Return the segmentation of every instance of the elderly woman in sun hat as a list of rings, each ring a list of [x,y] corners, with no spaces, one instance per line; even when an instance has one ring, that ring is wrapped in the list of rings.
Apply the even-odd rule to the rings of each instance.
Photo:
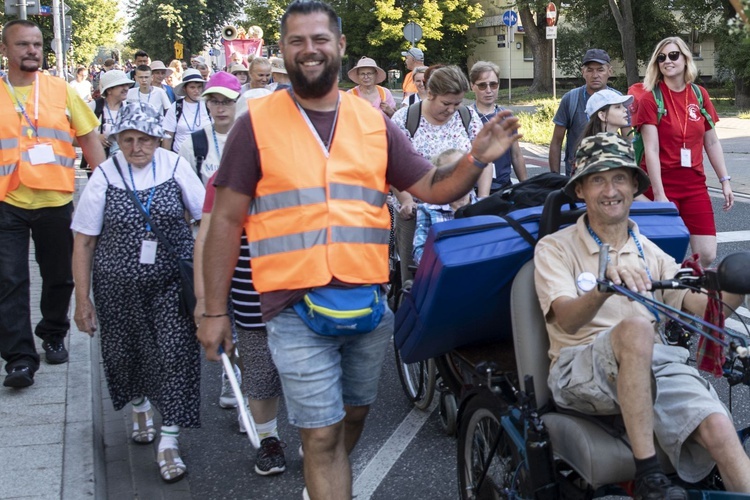
[[[182,80],[174,89],[175,93],[178,97],[177,101],[171,105],[165,116],[163,124],[165,135],[162,146],[166,149],[178,152],[183,141],[193,132],[202,128],[211,121],[206,106],[201,97],[206,81],[198,70],[190,68],[183,73]]]
[[[102,74],[100,81],[101,96],[89,103],[89,107],[93,110],[100,123],[99,130],[101,142],[107,157],[113,156],[119,149],[116,140],[108,136],[113,129],[119,115],[120,110],[127,97],[128,90],[136,83],[129,79],[123,71],[117,70],[112,70]],[[91,176],[91,171],[88,166],[85,156],[81,161],[80,168],[87,171],[87,175]]]
[[[131,102],[123,105],[111,135],[116,137],[121,150],[97,168],[83,191],[71,226],[75,233],[73,264],[76,304],[74,318],[79,329],[92,336],[100,328],[101,351],[108,388],[115,409],[120,410],[131,402],[133,426],[131,437],[138,444],[152,443],[157,435],[153,420],[153,407],[161,413],[162,423],[157,459],[162,479],[171,483],[184,477],[186,467],[180,457],[177,439],[180,427],[198,427],[200,423],[200,348],[196,338],[194,318],[180,310],[181,285],[176,255],[183,259],[192,257],[194,243],[186,212],[194,219],[200,219],[205,189],[187,162],[178,155],[158,147],[163,133],[161,113],[145,103]],[[148,213],[153,223],[169,241],[172,251],[155,236],[154,228],[144,219],[142,209]],[[90,295],[93,286],[94,303]]]
[[[288,76],[283,59],[279,57],[272,57],[268,60],[271,62],[271,74],[273,82],[267,86],[268,89],[274,91],[291,88],[290,78]]]
[[[348,72],[348,78],[359,85],[348,91],[369,101],[374,108],[381,109],[389,118],[393,115],[396,109],[396,104],[390,90],[376,84],[383,82],[386,78],[386,74],[384,70],[379,67],[373,59],[363,56],[357,63],[357,65]]]

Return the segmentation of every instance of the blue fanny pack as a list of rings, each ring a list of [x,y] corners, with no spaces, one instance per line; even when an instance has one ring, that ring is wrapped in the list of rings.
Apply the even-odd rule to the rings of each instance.
[[[367,285],[359,287],[347,288],[321,287],[315,288],[306,294],[302,300],[295,304],[293,308],[308,327],[320,335],[331,336],[340,336],[367,333],[375,329],[380,322],[385,310],[385,302],[379,285]]]

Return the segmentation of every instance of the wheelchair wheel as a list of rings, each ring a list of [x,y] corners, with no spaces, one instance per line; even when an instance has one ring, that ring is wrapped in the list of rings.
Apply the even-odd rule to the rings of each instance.
[[[457,429],[457,417],[458,411],[456,398],[454,394],[445,389],[440,391],[439,411],[440,423],[445,433],[449,436],[455,436]]]
[[[421,410],[427,409],[433,401],[435,390],[437,376],[437,372],[433,359],[414,363],[405,363],[401,358],[397,349],[395,351],[397,371],[401,385],[408,399],[413,403],[415,407]]]
[[[460,498],[466,500],[529,498],[529,492],[523,489],[525,469],[515,448],[512,441],[500,425],[500,418],[507,410],[507,404],[501,399],[489,393],[484,393],[473,397],[462,412],[458,441],[458,478]],[[490,453],[499,435],[499,442],[494,454]],[[482,478],[486,468],[486,475]]]

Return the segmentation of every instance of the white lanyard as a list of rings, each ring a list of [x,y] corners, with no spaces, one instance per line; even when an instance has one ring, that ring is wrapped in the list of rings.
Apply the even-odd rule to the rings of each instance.
[[[12,96],[15,99],[20,111],[24,116],[30,126],[34,131],[37,137],[38,142],[38,123],[39,107],[38,105],[39,99],[38,71],[35,75],[34,90],[34,123],[32,123],[26,112],[25,108],[16,95],[13,87],[9,80],[7,74],[5,77],[5,81],[9,88]]]
[[[324,143],[309,117],[305,111],[292,95],[292,97],[306,123],[321,147],[326,158],[329,158],[329,151],[337,122],[340,100],[340,95],[337,100],[336,109],[334,118],[327,143]]]

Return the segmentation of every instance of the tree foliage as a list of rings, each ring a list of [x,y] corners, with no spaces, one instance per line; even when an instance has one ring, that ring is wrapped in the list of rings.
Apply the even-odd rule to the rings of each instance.
[[[99,46],[114,45],[116,36],[122,29],[124,22],[118,15],[118,9],[117,0],[66,0],[66,5],[71,8],[68,14],[72,19],[72,36],[73,56],[71,62],[78,64],[86,64],[92,61]],[[29,16],[29,20],[38,24],[42,32],[45,46],[44,50],[48,55],[53,53],[52,40],[54,36],[52,16]],[[16,17],[0,14],[0,23],[4,24]],[[51,6],[52,0],[42,0],[41,5]],[[0,8],[4,13],[4,1],[0,0]]]
[[[171,60],[174,56],[174,43],[179,42],[184,45],[184,58],[201,51],[206,45],[213,45],[218,42],[221,27],[228,23],[239,11],[239,2],[235,0],[173,0],[131,0],[128,9],[131,19],[129,24],[130,46],[147,51],[152,59]]]

